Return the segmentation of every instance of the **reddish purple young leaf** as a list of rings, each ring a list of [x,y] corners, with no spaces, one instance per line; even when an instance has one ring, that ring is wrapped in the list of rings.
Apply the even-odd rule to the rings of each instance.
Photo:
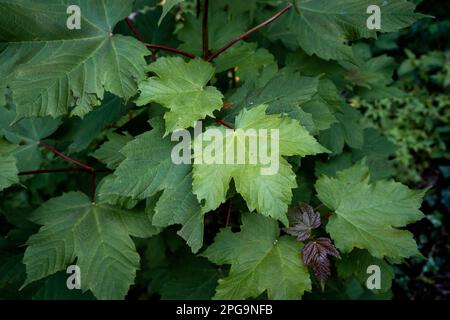
[[[292,214],[290,221],[291,227],[287,228],[285,231],[289,234],[296,237],[300,241],[304,241],[311,237],[311,230],[319,227],[321,223],[320,218],[320,214],[314,210],[314,208],[306,204],[301,204],[299,208]]]
[[[333,256],[340,259],[340,254],[333,244],[329,238],[321,237],[313,241],[308,242],[305,246],[302,251],[304,264],[311,267],[316,277],[322,285],[331,274],[331,264],[328,256]]]

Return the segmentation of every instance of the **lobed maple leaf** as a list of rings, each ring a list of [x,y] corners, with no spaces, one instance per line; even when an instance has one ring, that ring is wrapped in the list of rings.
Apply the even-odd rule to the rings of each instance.
[[[316,277],[319,281],[323,287],[324,282],[326,281],[331,274],[331,264],[328,256],[332,256],[340,259],[340,255],[336,248],[333,244],[330,239],[324,237],[320,237],[315,240],[310,242],[306,244],[302,251],[304,264],[311,267]]]
[[[311,230],[317,228],[321,225],[320,214],[314,210],[314,208],[306,204],[301,204],[299,208],[291,215],[290,223],[291,227],[285,229],[286,233],[296,237],[300,241],[304,241],[310,238],[311,234]]]

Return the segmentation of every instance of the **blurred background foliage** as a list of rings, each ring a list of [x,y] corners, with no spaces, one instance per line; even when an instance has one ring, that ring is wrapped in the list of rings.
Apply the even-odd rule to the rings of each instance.
[[[450,240],[449,236],[450,216],[450,166],[449,162],[450,156],[449,142],[450,136],[450,1],[421,0],[415,1],[418,5],[418,11],[435,17],[435,19],[423,19],[405,31],[380,37],[370,44],[371,55],[376,57],[386,54],[395,59],[398,67],[394,72],[394,81],[391,87],[402,90],[390,95],[380,95],[376,97],[356,92],[350,99],[350,104],[364,113],[363,120],[367,126],[380,129],[389,140],[398,146],[392,161],[395,178],[415,188],[430,188],[422,208],[427,217],[410,228],[418,240],[420,250],[426,259],[411,259],[408,263],[397,268],[393,291],[393,299],[450,299]]]

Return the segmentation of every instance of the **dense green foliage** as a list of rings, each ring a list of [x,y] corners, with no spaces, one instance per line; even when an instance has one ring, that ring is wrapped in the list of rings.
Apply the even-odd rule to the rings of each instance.
[[[431,166],[431,159],[450,158],[450,154],[447,149],[450,130],[450,99],[448,92],[450,85],[450,57],[447,52],[433,51],[418,57],[410,51],[406,51],[407,57],[398,68],[397,73],[400,79],[395,84],[406,93],[400,97],[379,99],[373,102],[354,100],[353,104],[363,109],[367,125],[371,125],[381,130],[393,142],[398,146],[394,163],[398,178],[405,182],[419,182],[425,170]]]
[[[450,141],[448,120],[449,112],[450,87],[448,81],[448,71],[450,43],[447,38],[450,31],[450,22],[449,17],[450,3],[430,0],[417,0],[418,8],[421,12],[433,15],[436,19],[421,19],[411,28],[400,32],[379,37],[376,41],[371,42],[371,51],[377,54],[385,53],[394,57],[398,63],[394,74],[395,80],[394,85],[405,92],[402,96],[389,98],[381,97],[372,101],[356,97],[351,103],[356,107],[361,107],[366,124],[383,131],[390,140],[396,143],[397,149],[393,158],[394,176],[411,186],[421,188],[426,187],[430,188],[421,207],[427,218],[409,227],[418,241],[420,251],[427,259],[412,258],[407,265],[396,266],[395,271],[394,296],[398,299],[448,299],[449,295],[450,275],[449,263],[450,259],[449,240],[450,212],[449,173]]]
[[[262,0],[245,2],[230,0],[210,1],[208,12],[200,7],[204,1],[174,0],[158,4],[156,0],[81,0],[72,2],[81,8],[81,29],[67,29],[67,1],[0,0],[0,298],[44,298],[113,299],[160,297],[166,299],[213,299],[384,298],[389,298],[394,266],[421,255],[412,233],[403,228],[423,218],[420,208],[425,190],[413,190],[393,180],[390,157],[397,151],[394,144],[364,120],[362,115],[346,98],[357,96],[367,102],[379,97],[399,97],[411,87],[392,85],[396,62],[391,56],[374,54],[363,41],[406,28],[426,16],[415,12],[415,4],[405,0],[286,1]],[[174,163],[172,153],[178,142],[170,136],[179,129],[193,130],[196,120],[222,133],[225,150],[220,156],[228,157],[231,142],[248,146],[241,129],[278,130],[279,170],[275,175],[261,175],[262,164]],[[81,290],[67,290],[65,269],[74,263],[81,269]],[[381,6],[381,29],[377,31],[367,28],[367,7],[375,4]],[[381,288],[371,290],[365,286],[370,264],[381,268]],[[264,25],[231,47],[223,47],[260,22]],[[429,76],[446,88],[448,71],[444,66],[442,72]],[[289,228],[309,227],[307,237],[294,237]],[[413,71],[405,62],[401,67],[405,77]],[[194,148],[207,131],[193,138]],[[205,154],[213,142],[200,148]],[[302,214],[306,203],[310,216]],[[318,223],[308,224],[315,214]]]

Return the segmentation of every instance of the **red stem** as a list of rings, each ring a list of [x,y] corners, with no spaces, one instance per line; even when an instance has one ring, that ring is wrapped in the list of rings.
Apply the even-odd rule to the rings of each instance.
[[[155,44],[145,43],[145,41],[137,29],[134,23],[131,19],[127,18],[126,19],[127,25],[128,25],[130,29],[137,39],[144,43],[145,46],[150,49],[163,50],[179,54],[191,58],[195,58],[195,55],[173,48],[162,45]],[[152,52],[152,60],[155,60],[156,57],[154,52]]]
[[[322,217],[321,218],[322,221],[326,221],[327,220],[336,213],[334,212],[330,212],[326,214]]]
[[[86,171],[84,169],[76,168],[55,168],[51,169],[46,169],[30,171],[21,172],[17,175],[21,176],[26,175],[42,174],[49,173],[76,172],[82,172]]]
[[[146,42],[145,41],[137,29],[134,23],[131,19],[127,17],[126,20],[125,18],[127,24],[132,32],[136,37],[136,38],[142,42]]]
[[[220,119],[215,119],[216,123],[217,123],[229,129],[235,130],[235,128],[229,124],[227,124],[224,120]]]
[[[39,144],[45,148],[50,151],[69,162],[70,162],[82,168],[87,171],[91,172],[95,171],[95,169],[70,157],[63,154],[52,147],[42,142],[39,142]]]
[[[206,60],[209,62],[216,58],[219,55],[238,42],[246,38],[250,35],[256,31],[269,24],[277,19],[294,6],[291,2],[283,8],[283,9],[273,16],[267,20],[251,29],[240,36],[215,52]]]
[[[162,50],[178,54],[194,59],[195,57],[195,55],[184,51],[169,47],[163,45],[159,45],[155,44],[144,43],[147,48]]]
[[[314,208],[314,211],[317,211],[323,207],[325,206],[322,204],[318,205],[318,206]]]
[[[229,203],[227,215],[226,220],[226,227],[230,226],[229,225],[231,215],[232,207],[232,202],[230,199]]]
[[[206,60],[208,59],[209,53],[208,32],[208,22],[209,0],[204,0],[203,12],[202,23],[202,45],[203,59]]]
[[[92,201],[95,202],[96,186],[96,169],[85,164],[66,155],[60,152],[54,148],[40,141],[39,144],[48,150],[67,161],[83,169],[78,171],[85,171],[90,173],[91,175],[91,183]]]

